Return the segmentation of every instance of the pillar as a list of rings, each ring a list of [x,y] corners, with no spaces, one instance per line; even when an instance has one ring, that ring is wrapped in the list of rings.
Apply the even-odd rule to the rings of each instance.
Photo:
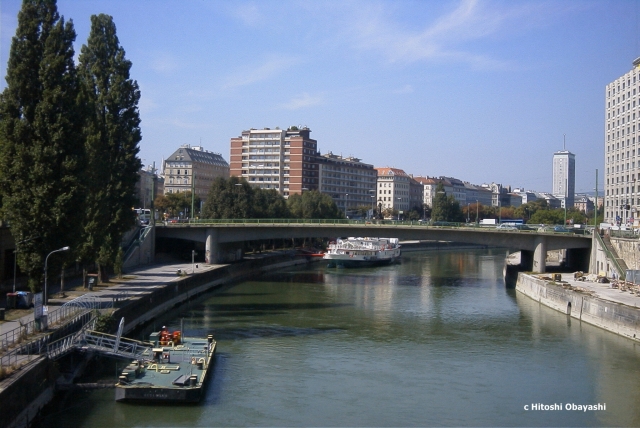
[[[207,228],[206,233],[205,256],[205,263],[210,264],[216,264],[219,259],[218,228]]]
[[[533,261],[533,265],[532,272],[542,273],[546,273],[546,257],[547,249],[546,238],[542,236],[537,236],[536,240]]]

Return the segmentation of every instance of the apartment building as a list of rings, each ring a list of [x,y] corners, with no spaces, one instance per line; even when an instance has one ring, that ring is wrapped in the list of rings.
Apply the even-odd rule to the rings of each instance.
[[[637,223],[637,212],[640,208],[640,191],[638,182],[640,171],[640,143],[639,138],[640,102],[639,98],[640,84],[640,57],[633,62],[632,69],[606,86],[605,91],[605,175],[604,218],[606,222],[614,222],[620,224]]]
[[[403,169],[385,167],[374,168],[377,172],[377,177],[376,198],[378,203],[378,207],[383,211],[388,208],[405,212],[411,210],[410,201],[410,183],[412,179]]]
[[[163,163],[163,170],[165,193],[176,193],[190,191],[194,190],[195,194],[204,200],[208,194],[214,179],[218,177],[228,178],[229,174],[229,165],[221,154],[208,151],[201,146],[196,146],[192,147],[188,145],[182,145],[170,156]]]
[[[358,158],[352,157],[343,157],[329,152],[317,157],[318,167],[319,191],[331,196],[338,208],[348,215],[350,211],[364,206],[373,208],[375,203],[377,172],[372,165],[364,163]]]
[[[317,141],[310,138],[310,129],[305,127],[300,128],[294,126],[285,130],[277,128],[250,129],[243,131],[239,137],[231,138],[230,145],[230,175],[244,178],[251,184],[262,189],[275,189],[286,198],[292,194],[301,194],[303,190],[318,190],[319,184],[319,173]]]

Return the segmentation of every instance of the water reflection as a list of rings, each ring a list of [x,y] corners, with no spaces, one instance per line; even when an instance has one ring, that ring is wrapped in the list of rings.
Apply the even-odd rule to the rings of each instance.
[[[208,294],[158,321],[177,328],[182,317],[188,334],[215,334],[219,347],[213,378],[201,405],[185,407],[127,405],[113,402],[113,391],[95,391],[76,397],[83,404],[49,419],[45,426],[317,426],[593,426],[610,425],[639,426],[640,420],[634,405],[640,394],[637,344],[599,329],[577,322],[505,287],[501,276],[504,263],[503,250],[406,253],[400,265],[361,269],[328,269],[322,264],[267,275]],[[607,412],[526,412],[523,405],[535,403],[607,403]]]

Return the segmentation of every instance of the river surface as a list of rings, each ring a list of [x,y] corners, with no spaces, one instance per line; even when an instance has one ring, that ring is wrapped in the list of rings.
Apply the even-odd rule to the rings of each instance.
[[[569,318],[505,287],[502,277],[505,253],[502,249],[404,253],[401,265],[360,269],[327,269],[323,263],[273,273],[212,292],[176,310],[162,322],[177,330],[183,317],[187,336],[213,333],[219,344],[214,371],[202,403],[194,406],[139,405],[114,402],[114,389],[89,391],[68,396],[62,409],[48,416],[41,426],[90,427],[326,426],[640,426],[640,344]],[[566,405],[605,405],[607,410],[566,410]],[[560,406],[563,410],[531,410],[535,405]]]

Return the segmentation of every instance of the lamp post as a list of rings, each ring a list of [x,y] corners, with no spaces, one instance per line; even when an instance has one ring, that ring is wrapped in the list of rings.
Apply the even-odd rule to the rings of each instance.
[[[596,179],[595,196],[594,215],[594,228],[598,227],[597,226],[598,203],[598,169],[596,169]]]
[[[349,195],[347,192],[345,195],[345,217],[349,218],[348,217],[347,215],[348,211],[348,199]]]
[[[372,198],[372,208],[371,215],[370,219],[373,219],[374,215],[375,207],[375,194],[376,190],[374,189],[370,189],[369,192],[373,192],[375,193],[369,196]]]
[[[46,306],[48,301],[47,294],[47,269],[48,259],[51,254],[58,252],[66,251],[70,248],[66,246],[59,249],[53,251],[49,253],[45,259],[44,274],[44,305]]]
[[[235,196],[234,200],[234,204],[233,208],[235,211],[237,204],[238,206],[239,197],[240,199],[239,190],[238,192],[234,192]],[[238,187],[242,186],[242,183],[235,183],[234,186],[238,186]],[[235,213],[231,213],[234,217],[235,215]]]
[[[469,214],[470,208],[470,203],[468,203],[467,206],[467,223],[471,222],[470,221],[470,212]]]
[[[479,218],[479,203],[477,199],[476,200],[476,210],[477,208],[476,217],[476,224],[478,224]]]

